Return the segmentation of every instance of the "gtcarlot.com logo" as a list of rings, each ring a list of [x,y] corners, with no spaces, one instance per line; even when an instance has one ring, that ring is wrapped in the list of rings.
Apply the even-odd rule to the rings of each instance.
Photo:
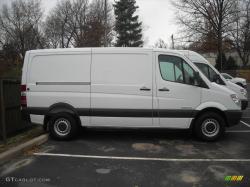
[[[225,181],[230,182],[230,181],[233,182],[239,182],[243,181],[244,176],[226,176],[225,179]]]
[[[26,183],[32,183],[37,182],[42,183],[49,182],[52,180],[49,178],[33,177],[29,178],[21,177],[5,177],[5,180],[4,181],[8,183],[11,182]]]

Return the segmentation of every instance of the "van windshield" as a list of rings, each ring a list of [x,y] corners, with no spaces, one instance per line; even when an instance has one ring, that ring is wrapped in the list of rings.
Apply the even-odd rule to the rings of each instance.
[[[195,62],[194,63],[202,72],[211,82],[214,82],[215,78],[217,75],[217,73],[208,65],[203,63]],[[219,84],[225,85],[225,84],[221,78],[217,81],[215,82]]]
[[[226,79],[232,79],[234,78],[229,75],[225,73],[223,73],[222,76]]]

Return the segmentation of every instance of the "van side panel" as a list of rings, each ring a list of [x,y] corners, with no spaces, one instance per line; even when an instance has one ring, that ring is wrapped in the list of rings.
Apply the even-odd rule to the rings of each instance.
[[[89,49],[89,52],[73,53],[46,54],[40,53],[31,55],[30,62],[28,68],[28,72],[27,87],[30,91],[27,91],[27,104],[28,108],[38,108],[42,111],[46,111],[49,107],[57,103],[65,103],[70,105],[76,108],[90,108],[90,74],[91,54]],[[44,114],[38,112],[35,112],[40,115],[31,115],[31,121],[36,123],[43,124]],[[89,119],[82,120],[82,125],[85,125],[89,123]]]
[[[103,52],[93,48],[92,58],[91,77],[91,107],[92,111],[91,122],[91,126],[137,127],[141,126],[146,127],[152,126],[152,89],[153,91],[152,83],[152,51],[144,51],[136,53],[132,51],[123,52],[115,51]],[[149,90],[140,90],[146,88]]]

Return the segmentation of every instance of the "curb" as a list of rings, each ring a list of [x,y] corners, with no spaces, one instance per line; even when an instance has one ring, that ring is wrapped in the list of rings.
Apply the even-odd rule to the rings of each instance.
[[[1,164],[6,161],[11,159],[12,158],[22,154],[24,150],[26,150],[33,147],[37,145],[40,145],[44,143],[48,140],[48,134],[44,134],[39,136],[35,138],[33,138],[33,139],[23,143],[22,144],[8,150],[0,154],[0,164]]]

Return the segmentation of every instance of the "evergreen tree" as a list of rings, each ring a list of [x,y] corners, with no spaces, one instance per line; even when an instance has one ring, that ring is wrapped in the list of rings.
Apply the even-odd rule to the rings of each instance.
[[[216,63],[215,67],[219,70],[236,70],[238,67],[238,66],[235,60],[232,56],[229,56],[228,60],[223,52],[222,54],[222,69],[221,68],[220,60],[219,59],[220,55],[217,56]]]
[[[227,59],[224,53],[222,53],[221,58],[222,58],[220,61],[220,55],[218,54],[217,56],[215,68],[216,66],[216,69],[220,70],[218,71],[224,70],[227,68],[225,67],[227,64]],[[222,65],[221,63],[222,61]]]
[[[116,46],[119,47],[140,47],[143,45],[142,36],[142,30],[141,25],[142,27],[142,22],[139,22],[138,17],[138,15],[134,15],[138,7],[138,6],[135,5],[137,1],[133,0],[120,0],[115,2],[114,6],[115,14],[116,19],[115,30],[117,33],[117,39]]]
[[[235,60],[232,56],[229,56],[227,63],[227,70],[235,70],[239,67],[238,66]]]

